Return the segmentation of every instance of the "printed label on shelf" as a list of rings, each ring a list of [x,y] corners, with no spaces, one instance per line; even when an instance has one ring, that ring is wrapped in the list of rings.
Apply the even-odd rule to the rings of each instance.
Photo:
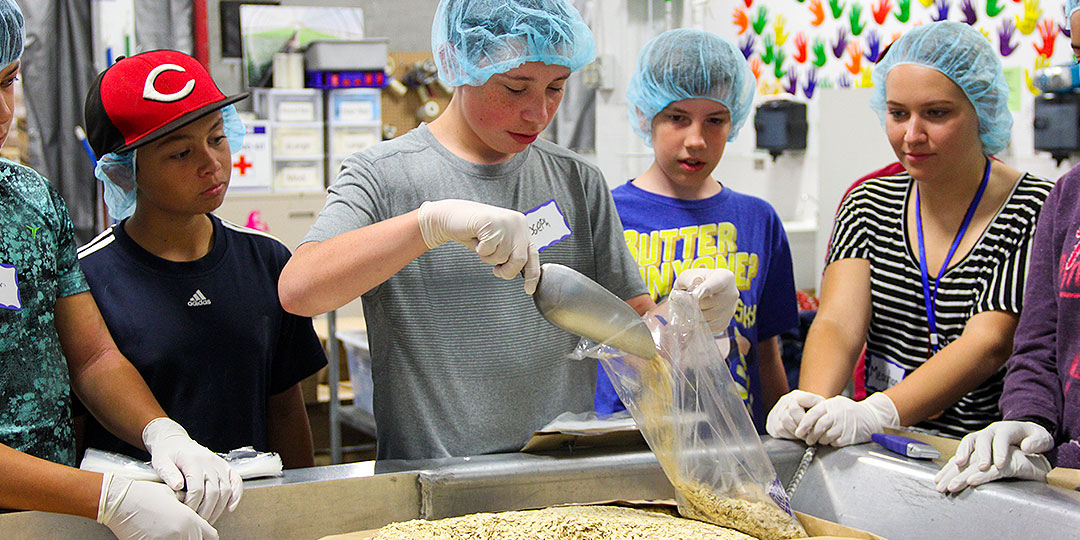
[[[276,185],[282,188],[291,189],[317,189],[322,187],[322,181],[319,167],[315,165],[289,165],[280,167],[276,179]]]
[[[375,110],[373,102],[368,100],[345,100],[340,103],[338,120],[342,122],[365,122],[375,120]]]
[[[315,103],[311,101],[305,101],[288,100],[279,102],[276,120],[284,122],[311,122],[321,120],[316,118],[315,109]]]

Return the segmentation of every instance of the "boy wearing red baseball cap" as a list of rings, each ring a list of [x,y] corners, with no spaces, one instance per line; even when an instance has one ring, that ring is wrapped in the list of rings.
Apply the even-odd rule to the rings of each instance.
[[[158,50],[123,58],[99,75],[84,105],[89,143],[100,158],[96,173],[104,184],[108,210],[119,222],[79,249],[79,261],[118,347],[139,371],[165,410],[216,453],[252,445],[256,450],[278,452],[287,468],[314,466],[313,443],[299,383],[327,363],[310,318],[285,313],[277,298],[277,278],[291,254],[281,242],[267,234],[226,222],[211,214],[223,201],[232,171],[232,153],[241,149],[244,128],[232,104],[248,95],[223,96],[205,68],[195,59],[178,51]],[[145,459],[143,451],[111,435],[100,423],[89,421],[86,430],[86,445]]]
[[[224,461],[190,438],[181,426],[168,418],[138,373],[117,348],[104,323],[76,259],[73,228],[63,201],[49,183],[34,170],[0,159],[0,340],[0,391],[5,405],[0,411],[0,508],[66,513],[98,520],[120,538],[219,538],[211,525],[226,508],[234,509],[243,493],[240,478]],[[149,451],[153,467],[169,486],[74,469],[76,455],[69,396],[73,391],[114,434]],[[0,142],[5,138],[12,120],[13,84],[18,75],[24,38],[24,20],[14,0],[0,0]],[[178,501],[175,491],[185,490],[184,504]]]

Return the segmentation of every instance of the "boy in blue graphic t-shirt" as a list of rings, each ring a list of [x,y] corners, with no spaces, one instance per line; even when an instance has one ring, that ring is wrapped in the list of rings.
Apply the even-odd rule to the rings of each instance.
[[[713,34],[699,30],[679,29],[666,32],[646,44],[639,56],[638,68],[627,88],[631,127],[654,149],[654,164],[638,177],[613,190],[613,197],[624,228],[624,236],[652,297],[657,300],[667,295],[680,272],[693,268],[727,268],[735,274],[739,299],[729,332],[738,348],[729,354],[729,367],[759,432],[764,434],[765,414],[788,388],[776,335],[799,324],[790,251],[779,217],[767,202],[726,188],[711,176],[723,154],[726,142],[734,139],[749,113],[757,82],[738,48]],[[623,409],[604,371],[599,372],[595,408],[601,414]]]

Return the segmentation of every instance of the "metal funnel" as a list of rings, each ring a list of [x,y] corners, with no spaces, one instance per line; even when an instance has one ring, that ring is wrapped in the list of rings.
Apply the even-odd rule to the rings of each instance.
[[[586,276],[566,266],[550,263],[542,264],[540,278],[532,298],[540,314],[554,325],[567,331],[611,346],[644,359],[651,359],[658,354],[650,332],[641,317],[628,304]]]

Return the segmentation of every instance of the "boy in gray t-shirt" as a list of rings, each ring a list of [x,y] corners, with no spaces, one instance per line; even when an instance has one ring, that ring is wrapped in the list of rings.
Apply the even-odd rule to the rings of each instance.
[[[422,459],[519,450],[533,431],[564,411],[591,411],[596,363],[565,358],[579,339],[550,325],[539,316],[531,301],[541,261],[565,264],[591,277],[642,313],[653,306],[627,248],[612,200],[600,171],[571,152],[537,138],[557,110],[568,75],[594,59],[595,47],[590,31],[567,0],[499,0],[498,10],[490,0],[441,0],[433,25],[433,51],[442,80],[457,89],[446,111],[435,121],[348,158],[316,223],[279,277],[280,298],[287,311],[311,315],[334,309],[362,295],[370,337],[379,459]],[[724,270],[704,272],[692,284],[709,319],[730,319],[736,297],[733,275]]]

